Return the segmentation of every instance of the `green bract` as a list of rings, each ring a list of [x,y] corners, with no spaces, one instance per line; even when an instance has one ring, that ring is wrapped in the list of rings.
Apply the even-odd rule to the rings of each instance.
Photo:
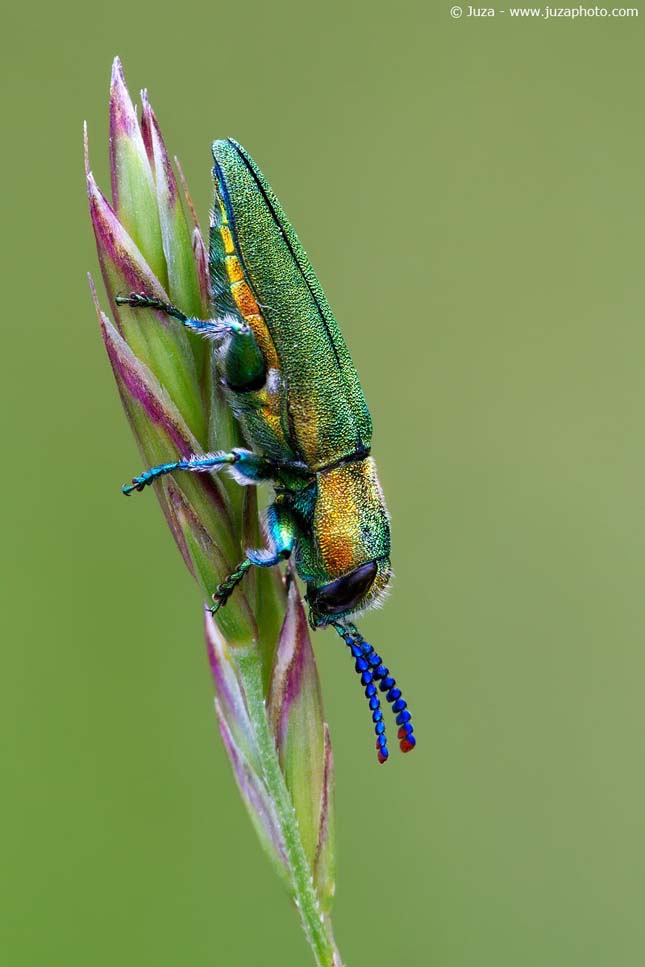
[[[152,109],[143,91],[141,121],[136,116],[118,58],[113,67],[110,97],[110,148],[112,204],[103,196],[91,173],[86,142],[86,175],[91,218],[111,315],[100,310],[94,284],[90,282],[103,338],[125,410],[145,463],[152,465],[175,459],[177,454],[229,450],[244,441],[213,377],[212,346],[183,330],[161,312],[116,304],[115,297],[123,292],[140,291],[175,304],[198,317],[209,316],[209,285],[206,247],[196,218],[190,227],[175,174]],[[215,688],[218,724],[240,791],[262,843],[295,900],[317,965],[341,965],[328,918],[334,889],[333,767],[330,743],[306,618],[295,582],[286,593],[281,577],[272,570],[255,569],[215,618],[206,613],[206,637]],[[241,488],[224,476],[188,474],[158,480],[155,489],[173,537],[206,598],[243,556],[245,547],[262,544],[255,487]],[[115,501],[121,498],[115,481]]]

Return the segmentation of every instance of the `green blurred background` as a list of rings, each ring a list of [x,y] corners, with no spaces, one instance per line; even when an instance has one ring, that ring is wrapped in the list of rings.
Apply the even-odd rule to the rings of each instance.
[[[375,450],[393,518],[395,587],[387,607],[363,624],[406,686],[417,723],[419,750],[377,769],[364,707],[347,656],[332,633],[315,636],[336,756],[339,866],[335,927],[340,949],[351,966],[633,967],[645,958],[645,784],[643,758],[645,651],[645,174],[643,16],[638,20],[452,20],[448,3],[277,3],[144,5],[120,1],[104,5],[12,6],[3,13],[3,358],[3,608],[0,958],[9,967],[308,965],[310,952],[239,803],[216,729],[203,645],[199,599],[151,497],[124,503],[118,486],[141,467],[98,334],[84,273],[97,267],[84,196],[80,124],[88,118],[93,171],[107,187],[107,92],[112,56],[120,53],[132,92],[146,84],[172,150],[179,152],[204,223],[210,202],[210,140],[232,134],[250,148],[276,189],[311,255],[358,365],[375,422]]]

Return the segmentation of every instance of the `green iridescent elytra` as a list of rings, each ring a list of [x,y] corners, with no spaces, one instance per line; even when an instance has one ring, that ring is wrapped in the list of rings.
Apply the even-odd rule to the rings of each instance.
[[[298,239],[266,179],[242,147],[230,139],[213,144],[215,185],[218,196],[211,239],[211,274],[216,315],[241,309],[230,291],[231,280],[225,266],[227,255],[221,230],[223,217],[228,220],[235,252],[277,352],[282,380],[283,430],[291,455],[313,470],[370,447],[372,431],[371,420],[352,359],[319,282]],[[283,461],[284,450],[275,456]]]
[[[382,595],[391,577],[389,520],[371,452],[372,424],[354,364],[318,280],[297,237],[272,190],[255,163],[238,143],[230,139],[213,143],[215,197],[210,238],[210,270],[214,318],[206,321],[187,318],[180,310],[134,292],[125,301],[134,306],[153,305],[176,318],[189,329],[216,340],[215,364],[228,400],[250,447],[217,454],[191,455],[145,472],[124,491],[140,490],[163,474],[178,470],[215,471],[227,465],[239,483],[272,482],[276,496],[267,513],[269,548],[248,550],[245,560],[215,590],[216,609],[224,603],[250,566],[271,566],[292,555],[298,575],[306,582],[311,622],[315,625],[333,624],[373,605]]]

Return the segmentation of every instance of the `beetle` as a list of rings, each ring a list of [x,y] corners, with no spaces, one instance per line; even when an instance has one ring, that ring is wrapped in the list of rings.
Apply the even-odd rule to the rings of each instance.
[[[212,319],[189,318],[180,308],[138,292],[117,296],[117,303],[162,311],[189,330],[215,341],[214,363],[227,400],[251,448],[195,455],[150,468],[121,489],[126,495],[142,490],[165,474],[182,471],[213,472],[226,468],[240,484],[272,483],[276,495],[266,514],[269,548],[247,549],[245,560],[215,589],[213,613],[223,606],[251,566],[272,567],[291,557],[298,575],[305,581],[310,623],[314,628],[332,625],[351,650],[373,714],[379,762],[388,759],[388,749],[377,686],[394,708],[402,751],[408,751],[416,745],[410,715],[400,691],[380,657],[349,619],[381,602],[391,578],[389,517],[371,453],[372,423],[360,383],[345,342],[305,251],[266,179],[248,153],[233,138],[213,142],[214,203],[210,230],[209,269],[212,294]]]

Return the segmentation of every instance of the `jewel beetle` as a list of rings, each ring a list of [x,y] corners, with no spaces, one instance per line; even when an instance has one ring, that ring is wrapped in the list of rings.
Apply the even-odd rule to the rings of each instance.
[[[189,317],[177,307],[137,291],[116,300],[132,307],[154,308],[174,318],[181,326],[215,341],[214,363],[226,397],[250,447],[223,452],[193,455],[146,470],[121,489],[125,494],[140,491],[165,474],[183,471],[214,472],[226,468],[240,484],[272,483],[275,494],[266,516],[269,547],[247,550],[245,559],[215,589],[213,612],[224,605],[251,566],[272,567],[291,557],[298,575],[305,582],[311,627],[332,626],[350,648],[372,714],[380,763],[389,757],[379,693],[383,692],[395,715],[401,750],[410,751],[416,743],[409,710],[392,675],[372,646],[364,640],[350,619],[381,601],[391,577],[389,517],[371,453],[372,422],[349,351],[305,252],[268,182],[247,152],[232,138],[213,142],[214,204],[210,230],[209,267],[212,295],[212,317],[206,320]]]

